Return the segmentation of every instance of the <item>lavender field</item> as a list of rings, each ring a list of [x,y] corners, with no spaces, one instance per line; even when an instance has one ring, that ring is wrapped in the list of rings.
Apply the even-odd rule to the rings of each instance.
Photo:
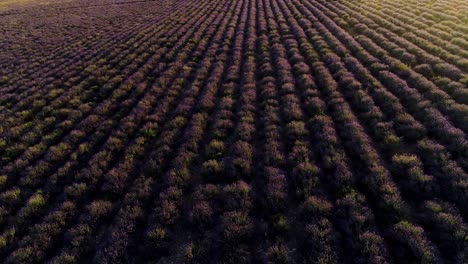
[[[0,263],[171,263],[222,264],[265,263],[383,263],[468,263],[468,4],[467,0],[151,0],[0,0]]]

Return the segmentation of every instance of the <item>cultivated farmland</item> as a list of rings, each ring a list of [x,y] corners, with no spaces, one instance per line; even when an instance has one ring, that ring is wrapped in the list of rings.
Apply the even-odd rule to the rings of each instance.
[[[0,263],[286,263],[468,263],[468,2],[464,0],[421,1],[411,0],[110,0],[0,1]]]

